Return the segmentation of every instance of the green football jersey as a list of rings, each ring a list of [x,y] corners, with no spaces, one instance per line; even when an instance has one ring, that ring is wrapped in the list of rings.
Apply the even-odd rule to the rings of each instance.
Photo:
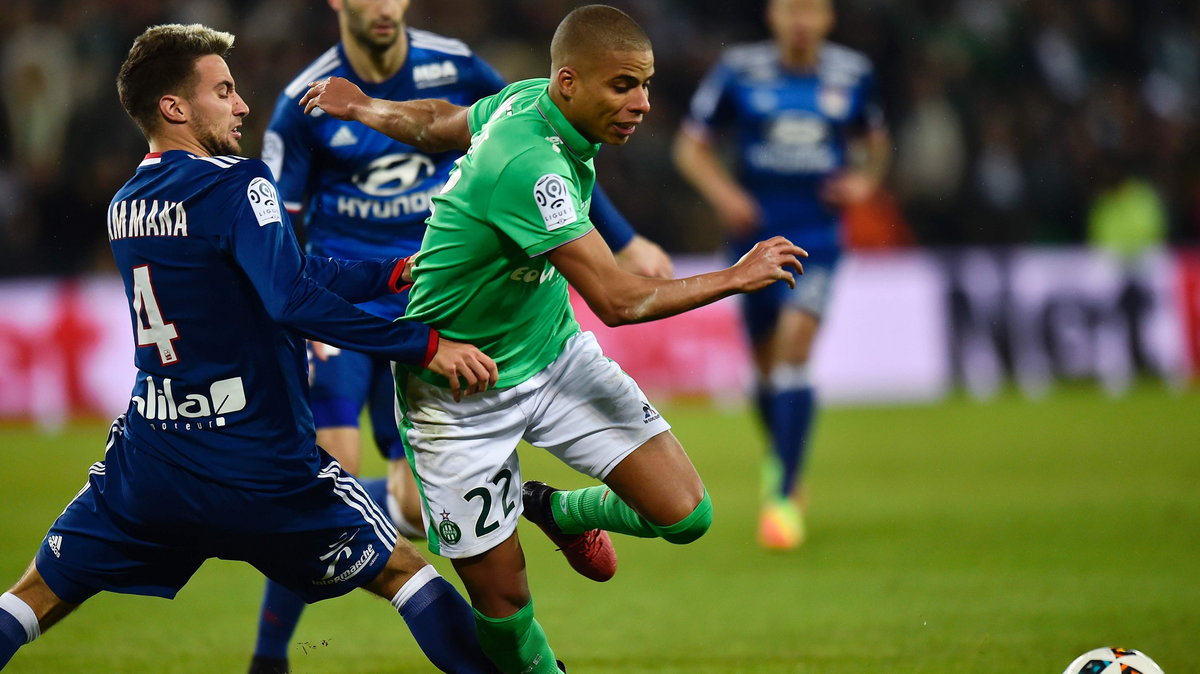
[[[548,260],[545,253],[582,236],[593,228],[588,216],[595,175],[592,160],[599,149],[574,129],[549,97],[547,78],[513,83],[495,95],[478,101],[469,109],[469,126],[473,133],[470,149],[457,163],[441,193],[432,198],[432,212],[412,274],[414,282],[405,318],[429,324],[448,338],[473,344],[496,361],[500,377],[497,387],[515,386],[541,371],[561,353],[565,341],[580,329],[569,303],[567,283]],[[430,383],[445,385],[444,379],[425,369],[416,373]]]

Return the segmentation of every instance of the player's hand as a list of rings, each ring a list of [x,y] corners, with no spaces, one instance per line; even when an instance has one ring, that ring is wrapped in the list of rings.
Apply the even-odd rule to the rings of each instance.
[[[750,235],[761,228],[762,216],[760,207],[756,200],[747,192],[741,189],[732,189],[715,203],[721,223],[729,233],[737,237],[745,237]]]
[[[411,255],[405,259],[405,264],[401,273],[401,279],[404,283],[409,284],[413,283],[412,271],[415,265],[415,259],[416,255]]]
[[[635,234],[628,244],[615,255],[618,265],[625,271],[642,276],[665,279],[673,279],[673,265],[669,256],[660,246],[640,235]]]
[[[803,275],[803,268],[798,257],[808,257],[808,253],[782,236],[776,236],[768,240],[759,242],[734,265],[730,269],[738,275],[740,292],[751,292],[762,289],[776,281],[785,281],[791,288],[795,288],[795,281],[792,271]]]
[[[344,120],[352,119],[352,108],[356,105],[365,105],[370,99],[358,86],[341,77],[330,77],[310,84],[309,89],[298,103],[304,107],[305,114],[311,114],[315,108],[319,108],[333,117]]]
[[[473,346],[441,337],[438,342],[438,349],[428,366],[428,369],[446,378],[449,383],[453,399],[458,402],[463,396],[481,392],[495,385],[498,380],[498,370],[494,361]],[[466,384],[465,390],[462,383]]]
[[[876,181],[860,171],[845,171],[828,178],[821,187],[820,196],[827,203],[842,207],[867,200],[876,189],[877,185]]]

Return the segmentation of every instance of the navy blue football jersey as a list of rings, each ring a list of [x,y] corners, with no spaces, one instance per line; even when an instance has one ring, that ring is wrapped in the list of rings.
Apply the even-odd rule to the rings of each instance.
[[[737,180],[761,203],[766,234],[782,234],[811,252],[840,248],[839,210],[823,202],[819,195],[823,180],[847,166],[847,141],[852,134],[883,125],[882,113],[877,103],[873,68],[864,54],[830,42],[822,47],[816,67],[810,71],[791,70],[781,62],[778,47],[770,41],[728,48],[693,96],[687,124],[705,134],[720,126],[734,130]]]
[[[149,154],[110,204],[107,220],[111,248],[129,300],[137,373],[124,434],[139,448],[177,466],[219,483],[257,489],[280,489],[312,479],[318,458],[308,396],[305,337],[402,362],[425,363],[437,340],[428,327],[408,322],[388,323],[351,305],[392,291],[398,259],[354,262],[302,255],[268,168],[263,162],[237,157],[202,157],[178,150]]]
[[[396,75],[381,83],[364,82],[353,70],[340,43],[326,51],[288,85],[279,97],[264,140],[263,158],[276,174],[285,207],[293,214],[301,212],[309,253],[355,259],[411,255],[419,249],[429,212],[430,198],[441,190],[460,151],[428,154],[356,122],[339,120],[321,112],[306,116],[298,103],[311,82],[331,76],[345,77],[373,97],[391,100],[437,98],[465,106],[500,90],[505,84],[501,77],[463,42],[408,27],[409,54]],[[403,312],[403,297],[379,299],[363,308],[390,318]]]

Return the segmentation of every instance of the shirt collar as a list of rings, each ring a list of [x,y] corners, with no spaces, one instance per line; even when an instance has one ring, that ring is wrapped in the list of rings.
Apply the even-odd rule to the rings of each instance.
[[[593,144],[574,128],[566,118],[551,98],[548,87],[540,95],[535,104],[538,111],[551,127],[567,149],[575,156],[582,161],[590,160],[596,155],[601,147],[600,143]]]

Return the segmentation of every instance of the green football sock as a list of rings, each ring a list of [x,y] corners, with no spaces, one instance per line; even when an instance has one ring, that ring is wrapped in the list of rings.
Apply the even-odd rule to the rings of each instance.
[[[598,485],[575,490],[555,492],[551,496],[551,508],[555,521],[563,533],[574,534],[594,529],[599,529],[639,537],[651,538],[659,536],[652,525],[624,502],[606,486]]]
[[[478,640],[484,652],[504,674],[549,674],[558,672],[555,657],[543,630],[535,618],[532,599],[527,605],[511,616],[504,618],[492,618],[474,610]]]
[[[656,525],[646,520],[603,485],[574,490],[556,492],[551,495],[551,510],[556,523],[564,533],[573,534],[593,529],[602,529],[611,532],[646,538],[659,537],[676,544],[690,543],[706,533],[712,521],[712,501],[707,491],[692,513],[679,522],[664,526]]]

